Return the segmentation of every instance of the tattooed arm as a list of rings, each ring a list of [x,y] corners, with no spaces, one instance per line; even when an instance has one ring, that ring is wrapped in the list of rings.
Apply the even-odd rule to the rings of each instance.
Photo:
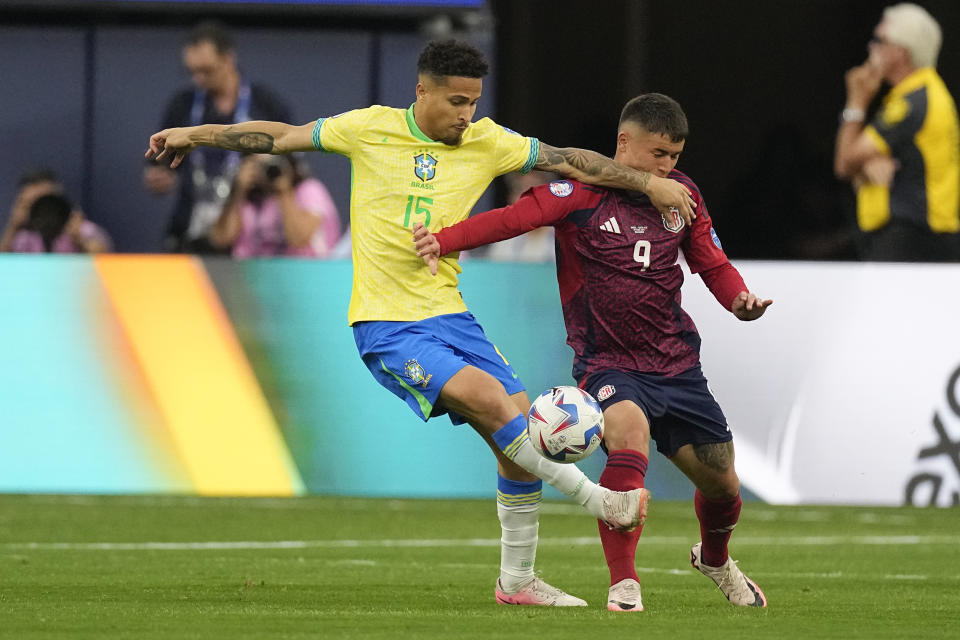
[[[262,153],[281,154],[296,151],[313,150],[312,134],[315,123],[311,122],[301,126],[296,126],[278,122],[260,121],[251,121],[233,125],[202,125],[191,127],[166,129],[151,136],[145,157],[160,160],[166,157],[171,160],[170,166],[174,168],[179,165],[187,154],[198,146],[207,146],[248,153]]]
[[[654,205],[663,213],[668,213],[671,208],[676,208],[687,223],[691,224],[695,217],[694,204],[689,189],[681,183],[628,167],[596,152],[577,148],[556,148],[541,142],[538,158],[534,168],[545,171],[551,171],[587,184],[638,191],[647,194]]]

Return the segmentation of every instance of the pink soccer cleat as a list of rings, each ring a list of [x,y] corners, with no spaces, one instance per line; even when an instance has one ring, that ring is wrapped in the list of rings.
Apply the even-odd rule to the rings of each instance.
[[[514,593],[507,593],[503,591],[501,583],[498,578],[495,594],[498,604],[548,606],[588,606],[585,601],[570,595],[546,583],[538,577],[534,578]]]

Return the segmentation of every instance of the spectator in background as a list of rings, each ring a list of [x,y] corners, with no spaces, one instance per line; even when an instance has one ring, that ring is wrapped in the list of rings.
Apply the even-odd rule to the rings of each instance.
[[[834,166],[837,177],[851,181],[857,195],[857,217],[862,236],[861,257],[867,260],[890,261],[944,261],[960,259],[957,240],[960,229],[960,130],[955,102],[935,68],[942,38],[938,23],[926,10],[914,4],[902,3],[886,8],[870,42],[867,62],[846,72],[847,99],[836,141]],[[865,114],[882,81],[893,85],[874,119],[864,127]]]
[[[232,248],[232,257],[243,258],[278,256],[326,257],[340,236],[340,223],[336,208],[327,190],[319,180],[308,176],[295,155],[276,156],[257,154],[246,157],[241,164],[231,193],[218,220],[210,229],[209,238],[212,245],[219,249]]]
[[[183,51],[183,62],[191,77],[193,87],[178,92],[168,104],[161,124],[162,128],[198,125],[202,123],[232,124],[252,120],[290,120],[289,110],[270,90],[245,78],[238,68],[233,39],[223,26],[215,22],[203,22],[188,35]],[[144,183],[149,190],[158,195],[166,194],[178,186],[178,196],[164,237],[164,249],[175,252],[210,253],[216,251],[207,236],[209,230],[219,217],[241,162],[240,153],[205,147],[187,159],[178,173],[164,165],[150,162],[144,170]]]
[[[46,168],[22,175],[7,225],[0,240],[0,251],[22,253],[97,253],[111,250],[110,236],[101,228],[85,218],[82,212],[74,206],[63,193],[63,187],[55,173]]]
[[[489,260],[539,263],[540,262],[553,262],[555,258],[555,244],[553,228],[548,225],[534,229],[522,235],[491,244],[485,255]],[[507,189],[507,205],[513,204],[530,188],[558,179],[552,172],[532,171],[526,174],[511,173],[504,176]]]

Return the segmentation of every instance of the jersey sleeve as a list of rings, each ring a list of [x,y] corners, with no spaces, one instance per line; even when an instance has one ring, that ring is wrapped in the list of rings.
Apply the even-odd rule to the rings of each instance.
[[[697,205],[695,209],[697,215],[687,237],[682,244],[683,252],[688,266],[692,273],[698,273],[720,265],[729,261],[723,250],[719,237],[713,227],[712,221],[705,203],[699,190],[693,182],[683,181],[690,189]]]
[[[697,216],[687,237],[682,244],[684,256],[691,273],[699,274],[707,287],[722,306],[729,311],[735,297],[742,291],[748,290],[739,272],[730,263],[724,251],[701,193],[695,184],[684,176],[678,179],[689,187],[697,205],[695,209]]]
[[[717,266],[701,271],[699,275],[715,298],[727,311],[732,311],[732,304],[737,295],[744,291],[749,291],[738,270],[728,261]]]
[[[81,226],[81,234],[86,241],[99,241],[104,246],[106,251],[112,251],[113,244],[110,235],[103,228],[88,220],[84,220]]]
[[[327,215],[337,215],[335,207],[327,190],[321,182],[312,178],[307,178],[297,185],[294,193],[297,204],[303,209],[316,216],[321,217]]]
[[[515,237],[539,227],[554,225],[571,213],[599,199],[576,181],[561,180],[545,185],[540,185],[528,190],[513,205],[480,213],[449,227],[443,229],[435,234],[441,248],[441,255],[474,248]]]
[[[871,123],[865,128],[865,132],[881,152],[892,156],[892,150],[911,142],[923,125],[926,113],[926,105],[925,92],[918,91],[904,96],[895,98],[884,104]]]
[[[320,151],[336,153],[350,157],[354,149],[361,132],[371,116],[370,108],[349,111],[332,117],[322,117],[317,120],[313,132],[313,147]]]
[[[492,129],[495,142],[497,163],[496,170],[497,176],[516,171],[525,174],[532,170],[539,155],[540,143],[537,138],[523,136],[509,129],[491,121]]]

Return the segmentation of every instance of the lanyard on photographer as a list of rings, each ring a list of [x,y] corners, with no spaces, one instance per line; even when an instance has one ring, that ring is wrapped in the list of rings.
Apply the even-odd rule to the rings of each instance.
[[[218,167],[207,167],[213,150],[200,147],[191,156],[193,191],[193,202],[189,225],[186,234],[189,239],[197,239],[206,235],[210,227],[219,217],[223,206],[230,193],[232,183],[241,162],[241,154],[237,152],[226,152]],[[247,83],[241,81],[233,119],[234,123],[249,121],[250,117],[251,89]],[[207,93],[198,89],[194,93],[193,104],[191,110],[191,125],[195,126],[203,122]]]
[[[230,184],[240,164],[241,154],[237,152],[228,152],[218,171],[212,171],[212,176],[208,173],[207,164],[209,151],[202,147],[196,150],[192,157],[192,177],[196,190],[212,187],[217,197],[224,199],[229,195]],[[250,117],[251,91],[248,83],[242,81],[238,91],[237,103],[234,112],[233,124],[249,121]],[[194,92],[190,118],[192,127],[203,123],[207,93],[197,88]],[[213,185],[207,185],[211,180]]]

